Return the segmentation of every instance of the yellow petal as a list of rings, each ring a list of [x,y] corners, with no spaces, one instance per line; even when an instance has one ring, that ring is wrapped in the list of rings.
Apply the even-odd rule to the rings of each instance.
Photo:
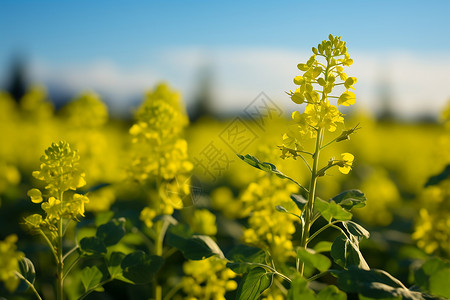
[[[27,194],[31,199],[32,202],[35,203],[41,203],[43,200],[41,191],[39,189],[33,188],[28,191]]]
[[[356,97],[354,93],[347,91],[340,96],[337,102],[338,105],[342,105],[347,106],[353,105],[356,101]]]

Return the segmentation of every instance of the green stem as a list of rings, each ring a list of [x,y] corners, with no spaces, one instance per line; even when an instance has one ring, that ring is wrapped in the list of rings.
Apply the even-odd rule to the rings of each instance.
[[[256,263],[249,263],[252,265],[261,266],[259,267],[265,268],[269,270],[275,274],[279,276],[287,281],[291,283],[292,282],[290,278],[283,274],[277,271],[276,269],[264,264]]]
[[[173,298],[173,297],[183,286],[182,282],[179,282],[179,283],[170,289],[168,293],[164,296],[163,300],[169,300]]]
[[[331,272],[329,271],[331,270],[327,270],[327,271],[322,272],[315,275],[307,279],[309,281],[313,281]]]
[[[63,257],[63,219],[61,215],[58,221],[58,234],[57,255],[57,300],[63,300],[64,296],[63,285],[63,264],[64,266]],[[62,210],[63,200],[63,192],[60,192],[59,198],[61,202],[61,208]]]
[[[155,225],[156,236],[155,245],[155,255],[162,256],[163,256],[163,243],[164,237],[169,225],[169,223],[165,221],[162,222],[164,223],[158,222]],[[162,286],[158,284],[157,279],[155,279],[154,282],[154,299],[157,300],[162,300]]]
[[[16,271],[15,270],[15,275],[26,282],[26,283],[31,289],[36,296],[39,300],[42,300],[41,296],[39,294],[32,283],[25,278],[22,274]]]
[[[65,279],[70,272],[75,266],[79,261],[81,258],[81,254],[80,256],[76,258],[74,262],[68,267],[64,273],[63,278],[64,281]]]
[[[55,263],[58,263],[58,258],[57,254],[53,245],[49,239],[43,231],[43,230],[39,228],[39,232],[43,237],[46,242],[50,248],[51,251],[54,257],[55,261]]]
[[[79,249],[79,246],[78,245],[74,247],[66,253],[63,257],[63,261],[66,260],[67,257],[75,251]]]
[[[308,197],[308,201],[304,209],[304,219],[302,223],[302,235],[301,239],[300,246],[301,247],[306,249],[311,223],[314,207],[314,203],[317,181],[317,174],[319,163],[319,157],[322,138],[324,133],[324,129],[320,128],[317,134],[316,140],[316,144],[314,156],[313,167],[311,176],[309,192]],[[304,262],[300,262],[297,264],[299,273],[303,276],[304,266]]]
[[[314,205],[316,189],[317,181],[318,177],[319,159],[324,133],[324,128],[320,126],[320,122],[318,122],[318,126],[314,153],[313,158],[313,163],[310,182],[308,197],[308,201],[304,209],[304,214],[301,215],[305,217],[302,221],[302,234],[300,243],[300,247],[306,249],[309,236],[310,229],[312,224],[311,220],[312,220],[314,212]],[[299,258],[297,258],[297,269],[301,276],[303,276],[304,268],[304,262],[299,261]],[[330,70],[330,58],[327,58],[327,66],[324,74],[324,78],[325,82],[327,82],[329,70]],[[322,92],[322,97],[321,101],[325,101],[327,99],[327,95],[323,89]]]
[[[333,225],[341,221],[334,221],[332,222],[327,224],[321,228],[317,230],[317,231],[308,238],[306,244],[307,244],[312,240],[319,234],[326,229],[330,227],[333,227]]]

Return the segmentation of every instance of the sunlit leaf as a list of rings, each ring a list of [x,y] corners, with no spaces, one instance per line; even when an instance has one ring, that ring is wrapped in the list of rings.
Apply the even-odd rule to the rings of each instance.
[[[237,290],[236,299],[249,300],[254,300],[258,299],[265,290],[271,286],[273,279],[273,273],[268,272],[264,269],[260,267],[252,268],[247,274],[245,274],[240,283]]]
[[[316,254],[314,250],[311,249],[307,249],[301,248],[297,250],[297,257],[303,262],[307,265],[311,266],[317,269],[322,272],[326,271],[327,270],[331,267],[331,262],[329,258],[321,254],[317,253]]]
[[[92,266],[94,267],[85,267],[85,268],[81,270],[81,280],[84,287],[86,291],[93,288],[101,282],[103,275],[101,271],[99,270],[97,266]]]
[[[365,206],[366,198],[364,194],[364,193],[359,190],[354,189],[352,190],[345,191],[330,199],[332,200],[336,203],[340,205],[344,208],[348,210],[350,210],[353,208],[360,208]]]

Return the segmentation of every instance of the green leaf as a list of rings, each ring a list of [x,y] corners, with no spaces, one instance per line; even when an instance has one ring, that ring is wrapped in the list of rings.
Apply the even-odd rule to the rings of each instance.
[[[445,297],[450,299],[450,287],[449,283],[450,269],[450,261],[445,260],[435,257],[425,262],[419,269],[415,271],[415,282],[422,290],[431,292],[433,294]]]
[[[262,162],[262,163],[255,157],[248,154],[244,156],[239,154],[236,155],[245,162],[254,167],[263,171],[270,173],[272,173],[281,178],[290,180],[300,186],[302,186],[301,185],[291,178],[279,171],[276,167],[276,166],[270,163],[266,162]]]
[[[315,300],[317,299],[315,294],[314,291],[308,288],[308,283],[306,279],[300,276],[297,276],[292,280],[291,287],[289,290],[288,295],[288,300]]]
[[[297,251],[297,257],[304,263],[317,269],[321,272],[323,272],[327,270],[331,267],[331,261],[325,256],[321,254],[315,252],[314,250],[310,249],[299,248]]]
[[[348,239],[345,235],[342,234],[337,237],[333,243],[330,254],[335,262],[337,264],[344,268],[347,268],[351,266],[356,266],[362,269],[368,270],[369,268],[360,251],[358,246]]]
[[[445,167],[445,168],[441,173],[435,176],[430,177],[426,183],[425,186],[426,187],[439,184],[442,181],[450,177],[450,164]]]
[[[112,211],[103,211],[105,212],[100,212],[96,214],[95,219],[95,223],[96,227],[101,226],[99,225],[105,224],[113,218],[114,214],[114,212]]]
[[[306,200],[303,196],[296,194],[291,194],[291,196],[290,196],[293,201],[301,211],[304,207],[307,203],[307,198]]]
[[[370,233],[365,228],[358,224],[352,221],[348,221],[346,222],[342,222],[342,223],[346,229],[347,229],[350,234],[358,238],[358,240],[361,240],[364,236],[367,240],[370,236]]]
[[[339,290],[336,286],[332,285],[330,285],[321,290],[317,295],[317,299],[320,300],[346,300],[347,298],[347,294]]]
[[[385,271],[372,269],[373,270],[363,270],[353,266],[346,270],[336,271],[335,273],[338,277],[337,285],[342,290],[349,293],[358,293],[366,297],[374,299],[395,299],[418,300],[423,300],[425,299],[421,293],[408,290],[404,286],[400,281]]]
[[[152,255],[148,255],[142,251],[138,250],[124,257],[121,263],[121,267],[123,270],[123,276],[127,279],[131,281],[135,284],[148,284],[164,263],[164,259],[160,256]]]
[[[261,294],[268,288],[271,286],[273,279],[273,273],[268,272],[264,269],[260,267],[252,268],[249,273],[245,274],[240,283],[237,292],[236,299],[254,300],[258,299]]]
[[[430,277],[430,292],[433,294],[447,298],[450,298],[450,268],[445,268],[447,269],[442,269],[437,272]]]
[[[328,202],[319,198],[316,198],[315,205],[316,208],[321,214],[329,223],[333,219],[345,221],[343,220],[349,220],[352,218],[352,214],[339,205],[337,204],[333,201]]]
[[[221,258],[225,258],[221,250],[214,240],[210,237],[205,235],[193,235],[189,227],[184,224],[178,224],[178,225],[170,227],[167,234],[167,243],[183,252],[184,256],[188,259],[195,260],[200,260],[211,256],[216,255]]]
[[[106,247],[102,239],[101,239],[97,237],[84,237],[80,242],[80,247],[82,251],[93,254],[106,253],[107,251]]]
[[[116,278],[122,276],[122,272],[121,263],[126,255],[124,253],[120,252],[112,252],[108,260],[108,265],[107,263],[109,273],[112,278]]]
[[[31,260],[25,257],[23,259],[19,261],[19,270],[20,274],[32,284],[34,284],[35,279],[36,275],[34,266]],[[27,283],[23,280],[21,280],[16,292],[25,292],[29,287]]]
[[[258,266],[254,264],[266,264],[267,257],[267,253],[263,250],[258,248],[245,245],[238,245],[231,250],[227,253],[227,257],[231,262],[227,262],[227,267],[234,271],[235,273],[242,274],[249,272],[253,268]]]
[[[352,190],[345,191],[330,199],[344,208],[348,210],[350,210],[353,208],[360,208],[365,206],[366,198],[364,194],[364,193],[359,190],[354,189]]]
[[[81,280],[84,287],[86,291],[93,288],[98,284],[101,282],[103,275],[101,271],[99,270],[97,266],[92,266],[94,267],[87,267],[81,270]]]
[[[332,242],[326,241],[321,241],[317,243],[313,248],[316,252],[320,253],[325,252],[331,252]]]
[[[276,205],[278,206],[275,206],[275,209],[280,212],[287,213],[289,213],[287,209],[280,205]]]
[[[97,230],[96,235],[100,240],[102,240],[105,246],[111,246],[117,244],[125,234],[125,222],[126,222],[124,218],[119,218],[121,219],[114,219],[105,224],[99,226]]]
[[[196,260],[200,260],[211,256],[216,255],[220,258],[225,258],[223,253],[215,241],[211,237],[204,235],[195,235],[187,240],[186,247],[183,252],[185,256],[189,259]]]

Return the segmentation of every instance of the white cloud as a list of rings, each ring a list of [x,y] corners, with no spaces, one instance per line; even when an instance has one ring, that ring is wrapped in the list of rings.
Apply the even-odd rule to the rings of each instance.
[[[142,94],[160,80],[167,80],[176,88],[180,90],[188,101],[196,94],[198,75],[200,70],[209,64],[213,75],[212,81],[216,110],[220,112],[241,110],[262,91],[288,109],[294,108],[283,91],[296,88],[291,79],[300,73],[296,67],[297,63],[307,60],[310,54],[282,49],[244,48],[211,48],[191,47],[168,49],[155,53],[136,68],[131,69],[110,61],[100,61],[78,65],[50,65],[42,62],[34,65],[33,76],[37,81],[56,83],[72,91],[78,91],[89,88],[100,92],[111,99],[111,105],[124,106],[127,101]],[[355,63],[348,70],[348,74],[358,78],[357,88],[358,104],[373,111],[380,110],[380,87],[384,85],[392,101],[392,107],[403,116],[412,116],[427,113],[437,114],[450,96],[450,83],[448,74],[450,70],[450,55],[431,55],[404,51],[391,53],[351,53]]]

